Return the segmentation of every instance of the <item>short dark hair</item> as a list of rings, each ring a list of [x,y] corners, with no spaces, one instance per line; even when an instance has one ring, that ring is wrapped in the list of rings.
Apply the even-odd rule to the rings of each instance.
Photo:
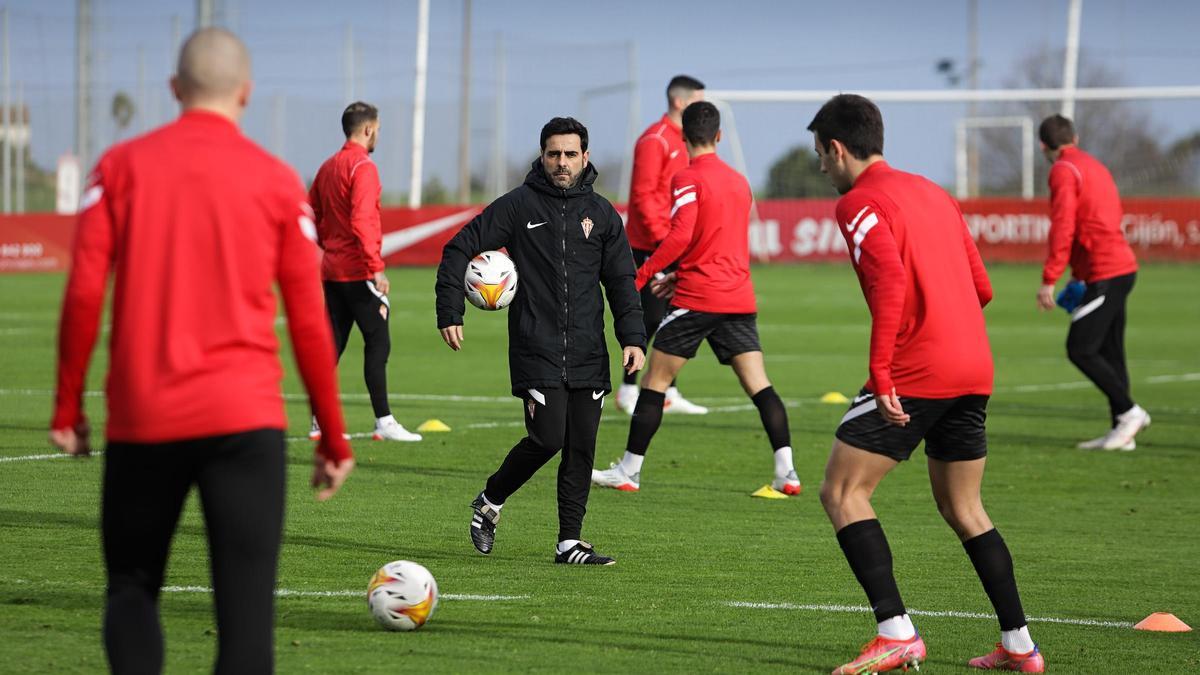
[[[817,134],[819,143],[827,150],[831,141],[835,139],[842,143],[854,158],[864,160],[873,155],[882,154],[884,141],[884,128],[881,114],[877,106],[867,98],[852,94],[839,94],[828,101],[822,106],[806,129]]]
[[[1038,136],[1042,143],[1051,150],[1056,150],[1063,145],[1075,143],[1076,134],[1075,128],[1071,120],[1059,114],[1055,114],[1043,120],[1039,127]]]
[[[555,135],[574,134],[579,135],[582,151],[588,151],[588,132],[586,127],[579,121],[571,117],[555,117],[543,126],[540,136],[541,151],[545,150],[548,138]]]
[[[378,120],[378,109],[374,106],[361,101],[357,101],[348,105],[343,112],[341,119],[342,128],[347,139],[352,135],[367,122],[373,122]]]
[[[689,143],[695,146],[709,145],[713,143],[720,128],[720,115],[718,109],[713,103],[705,101],[700,101],[690,104],[682,113],[682,124],[683,134]]]
[[[677,75],[671,79],[667,86],[666,93],[669,107],[673,97],[678,97],[685,96],[695,91],[705,89],[705,85],[697,79],[686,75]]]

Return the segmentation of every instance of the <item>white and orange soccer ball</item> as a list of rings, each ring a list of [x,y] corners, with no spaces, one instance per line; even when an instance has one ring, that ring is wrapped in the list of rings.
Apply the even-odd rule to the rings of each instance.
[[[412,631],[422,626],[432,617],[438,602],[438,589],[434,576],[423,566],[412,561],[400,560],[386,564],[377,571],[370,581],[367,598],[371,613],[385,629],[397,631]]]
[[[467,299],[475,306],[481,309],[491,311],[503,309],[511,303],[516,293],[518,278],[514,263],[507,255],[499,251],[485,251],[472,259],[468,265],[464,280]]]

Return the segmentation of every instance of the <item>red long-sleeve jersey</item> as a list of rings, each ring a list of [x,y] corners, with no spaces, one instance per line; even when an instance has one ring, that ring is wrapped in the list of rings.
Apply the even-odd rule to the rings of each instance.
[[[714,152],[694,158],[687,168],[674,175],[671,186],[673,201],[669,234],[637,272],[636,283],[639,290],[659,272],[677,260],[676,287],[672,304],[681,308],[712,313],[752,313],[756,311],[756,301],[749,266],[748,227],[752,196],[750,186],[744,177],[726,164]]]
[[[665,114],[661,119],[648,127],[639,138],[634,149],[628,218],[626,228],[631,248],[652,252],[666,236],[670,228],[672,196],[670,187],[672,178],[677,172],[688,166],[689,159],[681,128]]]
[[[925,178],[896,170],[881,160],[868,167],[838,202],[835,213],[872,316],[868,388],[879,395],[895,388],[898,395],[919,398],[947,398],[992,392],[993,363],[982,310],[992,297],[991,283],[957,204],[943,189]]]
[[[1069,261],[1073,277],[1091,283],[1132,273],[1137,270],[1136,258],[1122,231],[1121,224],[1123,213],[1115,181],[1105,166],[1089,154],[1073,146],[1067,146],[1062,149],[1049,174],[1051,209],[1051,225],[1048,238],[1048,253],[1043,270],[1043,283],[1053,285],[1060,277]]]
[[[286,426],[280,383],[274,284],[278,284],[288,315],[288,328],[300,370],[324,434],[320,451],[334,460],[350,457],[338,395],[331,331],[324,310],[311,215],[302,185],[294,172],[243,136],[234,123],[212,112],[188,111],[173,123],[111,149],[98,161],[82,201],[61,315],[56,401],[52,429],[72,428],[83,422],[82,387],[99,326],[109,271],[114,276],[107,400],[106,438],[122,442],[157,443]]]
[[[319,243],[324,252],[321,265],[321,278],[331,281],[358,281],[371,279],[384,268],[381,252],[382,233],[380,211],[381,185],[377,169],[366,148],[348,140],[339,151],[322,164],[310,188],[309,199],[314,211]]]

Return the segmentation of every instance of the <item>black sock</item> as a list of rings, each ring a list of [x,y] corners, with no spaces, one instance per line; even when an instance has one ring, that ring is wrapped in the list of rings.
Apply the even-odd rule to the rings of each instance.
[[[783,402],[772,386],[768,386],[751,397],[754,404],[758,409],[763,426],[767,434],[773,450],[791,446],[790,433],[786,410]]]
[[[837,532],[837,538],[854,574],[865,591],[877,621],[880,622],[906,613],[893,573],[891,552],[881,526],[877,518],[856,522],[846,526]]]
[[[997,615],[1002,631],[1015,630],[1027,624],[1014,575],[1012,559],[1009,550],[997,530],[993,529],[963,542],[963,546],[972,562]]]
[[[660,426],[663,413],[664,393],[642,388],[639,392],[639,396],[632,416],[626,448],[628,452],[639,455],[645,455],[646,451],[653,436]]]

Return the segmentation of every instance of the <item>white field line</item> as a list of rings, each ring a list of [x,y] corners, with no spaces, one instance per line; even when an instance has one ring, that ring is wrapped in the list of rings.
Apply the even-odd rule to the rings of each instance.
[[[995,388],[995,393],[1028,393],[1033,392],[1090,388],[1094,386],[1090,381],[1075,381],[1073,382],[1019,385]],[[1200,381],[1200,373],[1184,373],[1144,377],[1141,382],[1147,384],[1159,384],[1196,381]]]
[[[515,397],[507,396],[453,395],[446,394],[389,394],[388,400],[437,402],[488,403],[511,403]],[[1095,385],[1087,381],[1080,380],[1070,382],[1048,383],[997,387],[994,393],[1021,393],[1088,388]],[[1194,373],[1170,374],[1146,377],[1140,381],[1145,384],[1157,384],[1200,381],[1200,372]],[[0,396],[53,396],[55,391],[46,389],[30,389],[24,388],[12,389],[0,388]],[[369,395],[360,393],[342,393],[339,397],[343,400],[369,400]],[[284,393],[283,398],[289,401],[309,401],[307,394],[293,393]],[[712,402],[745,400],[739,397],[701,397],[696,400]],[[710,407],[710,411],[724,411],[731,412],[750,408],[746,406],[727,406],[714,408]],[[98,390],[89,390],[84,392],[85,397],[103,397],[105,392]],[[788,407],[812,402],[812,400],[787,400]]]
[[[506,403],[513,401],[513,397],[466,396],[426,394],[392,394],[389,399],[454,402],[467,402]],[[1095,385],[1085,381],[1010,386],[996,388],[994,393],[1022,393],[1089,388]],[[1145,377],[1142,384],[1159,384],[1200,381],[1200,372]],[[7,457],[0,457],[0,463],[10,462],[58,459],[68,457],[60,453]],[[523,421],[497,421],[462,425],[467,429],[484,429],[523,426]],[[42,395],[51,396],[55,393],[50,390],[26,389],[0,389],[0,396]],[[714,406],[709,407],[710,413],[741,412],[756,409],[752,403],[740,405]],[[818,402],[814,399],[796,400],[785,400],[785,406],[791,408]],[[344,400],[369,399],[367,394],[344,394],[340,397]],[[284,394],[286,400],[309,400],[305,394]],[[350,439],[370,438],[372,433],[350,433]],[[99,397],[105,394],[101,391],[85,391],[84,396]],[[306,435],[285,438],[290,442],[307,441]],[[622,418],[606,417],[602,421],[623,421]],[[725,397],[704,400],[742,400]],[[94,451],[93,456],[103,454]]]
[[[0,457],[0,463],[9,462],[47,460],[58,459],[77,459],[77,457],[65,454],[61,453],[32,455],[8,457]],[[98,456],[103,455],[103,451],[93,451],[90,456]]]
[[[871,613],[871,608],[864,606],[829,604],[764,603],[731,601],[723,604],[731,607],[755,609],[853,613]],[[1051,623],[1083,626],[1113,628],[1132,628],[1133,622],[1083,618],[1037,617],[1028,617],[1027,621],[1035,623]],[[910,615],[923,616],[995,620],[994,614],[945,610],[919,610],[907,609]]]
[[[276,589],[275,593],[276,597],[349,597],[366,598],[366,590],[358,590],[308,591],[289,589]],[[531,595],[491,595],[469,594],[441,593],[438,600],[495,601],[513,601],[530,599]],[[212,593],[212,588],[201,586],[164,586],[161,590],[168,593],[185,593],[208,594]]]

